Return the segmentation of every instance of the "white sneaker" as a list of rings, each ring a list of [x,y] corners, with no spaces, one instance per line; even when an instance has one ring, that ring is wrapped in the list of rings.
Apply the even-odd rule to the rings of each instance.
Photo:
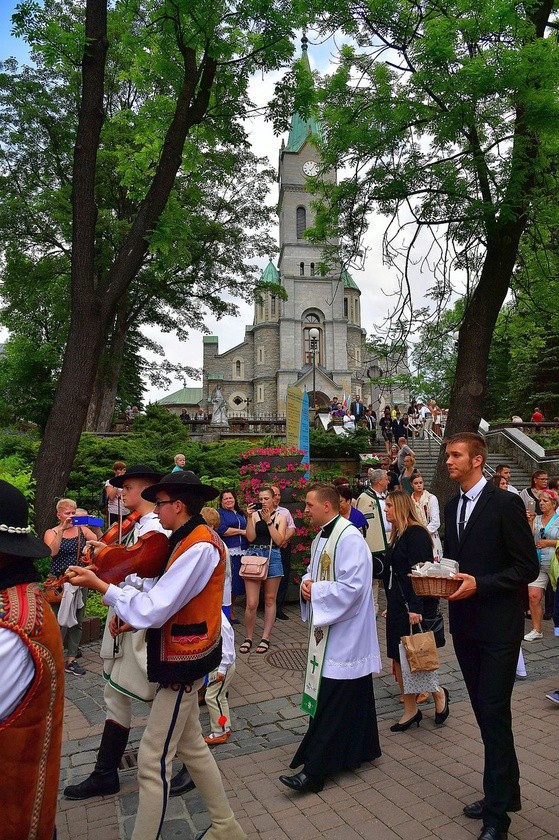
[[[534,629],[528,633],[524,636],[524,640],[527,641],[533,641],[543,639],[543,632],[540,632]]]
[[[547,699],[548,699],[558,705],[559,705],[559,691],[555,691],[553,692],[545,695]]]

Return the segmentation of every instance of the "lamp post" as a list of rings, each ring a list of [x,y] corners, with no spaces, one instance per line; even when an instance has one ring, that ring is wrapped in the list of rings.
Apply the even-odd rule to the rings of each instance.
[[[367,370],[367,375],[370,381],[371,391],[371,404],[373,404],[373,384],[372,380],[378,379],[383,376],[383,371],[378,364],[374,363]]]
[[[312,354],[313,374],[313,409],[316,409],[316,355],[317,345],[319,338],[320,334],[318,328],[312,327],[309,332],[310,344]]]

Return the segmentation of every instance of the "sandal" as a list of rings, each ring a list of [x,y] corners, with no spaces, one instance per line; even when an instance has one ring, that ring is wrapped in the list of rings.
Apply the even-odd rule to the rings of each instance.
[[[252,640],[248,639],[244,639],[246,640],[240,645],[239,652],[242,654],[248,654],[250,651],[252,647]]]
[[[256,649],[256,653],[258,654],[262,654],[266,653],[269,649],[270,645],[270,641],[267,639],[263,638]]]

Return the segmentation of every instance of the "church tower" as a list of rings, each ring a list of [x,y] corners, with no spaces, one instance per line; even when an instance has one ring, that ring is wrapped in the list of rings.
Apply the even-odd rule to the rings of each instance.
[[[255,301],[253,325],[246,327],[245,341],[223,354],[219,354],[217,336],[204,337],[204,393],[220,382],[231,413],[251,406],[249,414],[259,415],[285,414],[287,387],[293,385],[309,392],[310,405],[327,405],[332,395],[349,397],[361,392],[363,381],[361,349],[365,331],[361,327],[360,290],[347,271],[333,265],[327,275],[320,275],[322,248],[306,239],[305,231],[314,225],[313,196],[306,189],[308,179],[319,174],[321,159],[316,141],[321,137],[320,123],[313,117],[305,119],[296,113],[292,116],[289,135],[280,148],[278,175],[279,254],[277,269],[271,261],[262,274],[262,284],[280,284],[285,290],[288,299],[282,300],[264,288]],[[315,351],[315,372],[310,332],[315,327],[319,334]],[[308,63],[307,38],[302,36],[302,60]],[[331,170],[320,177],[336,183],[336,172]],[[317,390],[313,396],[313,379]]]
[[[305,236],[306,228],[314,226],[313,196],[306,190],[307,178],[318,175],[321,159],[316,142],[321,136],[320,124],[312,117],[304,121],[296,112],[292,118],[287,144],[282,144],[279,160],[279,239],[280,249],[278,267],[281,282],[287,293],[287,301],[281,303],[282,312],[279,322],[279,349],[280,361],[277,378],[277,411],[285,411],[285,398],[288,385],[296,384],[309,392],[312,406],[312,356],[310,330],[315,327],[319,332],[316,353],[316,394],[314,400],[317,404],[326,404],[332,395],[350,395],[360,390],[361,382],[355,378],[361,363],[362,332],[360,325],[359,289],[348,273],[336,266],[325,277],[318,272],[323,253],[321,247],[308,241]],[[326,181],[336,182],[336,172],[332,170],[322,175]],[[303,37],[303,60],[308,62],[306,37]]]

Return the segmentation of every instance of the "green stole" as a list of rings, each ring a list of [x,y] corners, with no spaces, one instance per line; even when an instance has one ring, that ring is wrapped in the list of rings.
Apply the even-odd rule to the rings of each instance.
[[[307,662],[301,705],[301,709],[312,717],[315,716],[330,627],[318,627],[314,625],[312,606],[312,601],[308,601],[309,638]],[[339,515],[319,557],[318,580],[332,582],[336,580],[336,552],[338,542],[342,534],[352,524]],[[311,547],[311,570],[316,568],[315,562],[317,549],[320,537],[316,536]]]

